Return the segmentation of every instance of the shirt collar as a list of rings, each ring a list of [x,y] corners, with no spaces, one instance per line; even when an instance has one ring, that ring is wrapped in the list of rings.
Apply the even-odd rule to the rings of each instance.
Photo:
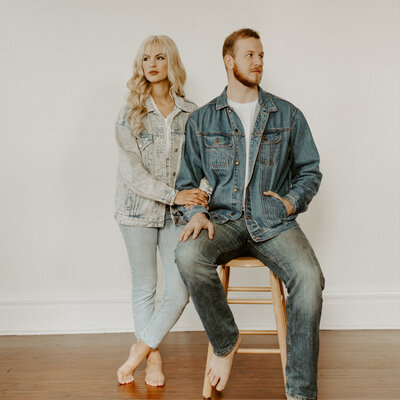
[[[182,97],[177,95],[174,92],[172,95],[175,103],[174,110],[177,108],[182,111],[187,112],[191,112],[192,110],[189,103]],[[158,111],[153,99],[150,95],[146,98],[145,104],[147,111],[147,113],[153,112],[157,112]]]
[[[262,111],[278,111],[278,110],[273,100],[271,95],[263,90],[259,85],[258,87],[258,91],[259,95],[258,102]],[[224,108],[229,107],[229,106],[226,93],[227,89],[227,85],[219,97],[217,97],[216,106],[216,110],[219,110]]]

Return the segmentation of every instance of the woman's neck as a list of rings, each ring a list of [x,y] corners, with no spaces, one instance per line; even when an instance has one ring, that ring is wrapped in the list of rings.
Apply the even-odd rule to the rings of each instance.
[[[169,103],[173,100],[170,94],[170,90],[169,83],[167,80],[161,82],[153,83],[151,89],[151,95],[156,103]]]

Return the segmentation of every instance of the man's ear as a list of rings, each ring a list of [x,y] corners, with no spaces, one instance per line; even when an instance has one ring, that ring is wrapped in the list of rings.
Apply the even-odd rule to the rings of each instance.
[[[230,54],[226,54],[224,58],[225,69],[226,68],[228,70],[232,70],[234,66],[234,59]]]

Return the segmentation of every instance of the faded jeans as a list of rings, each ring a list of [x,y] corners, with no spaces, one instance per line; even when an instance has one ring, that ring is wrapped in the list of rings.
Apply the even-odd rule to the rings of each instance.
[[[164,337],[177,321],[188,302],[188,292],[182,280],[174,260],[174,251],[183,225],[174,225],[171,219],[168,206],[165,218],[165,224],[163,228],[141,227],[130,226],[119,224],[126,244],[132,275],[132,302],[136,337],[139,342],[140,338],[145,344],[152,348],[157,348]],[[162,262],[164,282],[162,301],[155,309],[155,302],[157,282],[157,259],[156,254],[158,247]]]
[[[176,250],[176,262],[216,355],[221,356],[228,354],[236,343],[239,331],[230,308],[226,300],[226,296],[216,270],[217,266],[234,258],[242,256],[252,256],[257,258],[270,268],[284,283],[288,291],[287,306],[287,357],[286,374],[287,380],[286,391],[287,395],[300,400],[317,399],[317,369],[319,346],[319,326],[322,307],[322,292],[324,285],[324,278],[317,259],[308,241],[300,227],[293,227],[264,242],[254,242],[249,235],[243,216],[235,221],[229,221],[224,224],[214,224],[215,232],[213,240],[209,240],[207,231],[202,231],[197,239],[179,243]]]

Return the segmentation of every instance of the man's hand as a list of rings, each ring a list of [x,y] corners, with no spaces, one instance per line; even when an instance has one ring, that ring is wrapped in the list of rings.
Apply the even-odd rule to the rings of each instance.
[[[276,198],[280,200],[284,205],[287,211],[287,216],[291,215],[294,211],[294,208],[291,202],[285,198],[281,197],[280,195],[276,193],[271,191],[263,192],[263,194],[267,196],[271,196]]]
[[[212,240],[214,235],[214,227],[212,223],[206,216],[203,212],[193,215],[189,222],[182,231],[178,239],[179,242],[183,241],[187,241],[193,233],[193,239],[196,239],[201,231],[201,230],[206,229],[208,230],[208,235],[210,240]]]

